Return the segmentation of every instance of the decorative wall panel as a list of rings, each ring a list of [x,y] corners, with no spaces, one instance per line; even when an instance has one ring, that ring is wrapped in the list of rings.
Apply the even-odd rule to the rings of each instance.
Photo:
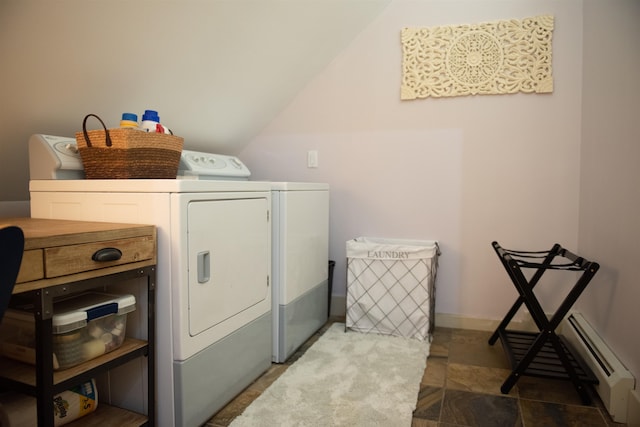
[[[471,25],[445,26],[426,28],[404,28],[401,33],[402,50],[403,54],[401,100],[409,100],[418,98],[460,96],[483,94],[506,94],[519,92],[532,93],[548,93],[553,91],[552,64],[552,37],[554,22],[554,16],[545,15],[518,20],[514,19]]]

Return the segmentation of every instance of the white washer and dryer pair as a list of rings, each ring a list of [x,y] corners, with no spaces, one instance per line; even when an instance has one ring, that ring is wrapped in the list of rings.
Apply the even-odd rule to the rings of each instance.
[[[212,162],[212,155],[183,151],[181,166],[182,180],[83,180],[82,162],[75,151],[75,139],[35,134],[29,141],[31,217],[150,224],[156,225],[158,234],[158,255],[156,295],[156,418],[160,426],[194,426],[201,425],[267,369],[273,361],[281,361],[326,321],[328,232],[328,187],[323,194],[327,204],[318,205],[323,218],[326,208],[326,221],[289,221],[288,231],[275,231],[278,242],[291,243],[294,255],[305,253],[301,241],[311,245],[317,259],[311,268],[309,258],[301,257],[299,264],[283,261],[272,266],[272,236],[278,214],[274,214],[275,183],[248,181],[249,171],[238,159],[221,156]],[[146,414],[148,397],[142,384],[125,381],[120,387],[126,393],[112,393],[112,403]],[[305,284],[286,286],[291,292],[276,291],[277,283],[291,279],[305,280]],[[139,369],[125,365],[115,377],[130,379],[140,377],[126,369]],[[272,306],[273,296],[282,294],[288,299],[283,308]],[[273,344],[281,339],[272,337],[276,329],[288,337],[285,345]],[[276,347],[284,349],[282,356],[275,356]],[[285,208],[285,218],[292,218]]]

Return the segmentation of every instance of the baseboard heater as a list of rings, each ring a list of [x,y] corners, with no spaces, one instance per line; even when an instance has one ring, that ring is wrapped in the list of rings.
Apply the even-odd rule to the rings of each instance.
[[[604,405],[614,421],[620,423],[625,423],[627,419],[627,411],[629,392],[635,388],[635,380],[630,371],[627,370],[580,313],[573,313],[565,318],[561,333],[567,339],[593,372],[600,382],[594,386]]]

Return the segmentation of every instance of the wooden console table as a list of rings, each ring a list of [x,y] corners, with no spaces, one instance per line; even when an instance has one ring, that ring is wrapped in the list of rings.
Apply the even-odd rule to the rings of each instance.
[[[13,225],[20,227],[26,236],[22,264],[11,302],[27,303],[33,307],[36,342],[36,362],[35,366],[5,358],[0,358],[0,389],[11,390],[37,397],[38,426],[53,426],[53,396],[61,392],[134,359],[143,357],[147,359],[147,371],[148,415],[143,415],[98,401],[98,410],[68,425],[124,426],[155,425],[155,373],[154,350],[155,326],[155,294],[157,251],[156,226],[27,218],[0,218],[0,226]],[[135,278],[147,278],[146,301],[136,301],[146,305],[146,341],[127,337],[120,348],[71,368],[53,372],[52,320],[54,299],[93,289],[104,288]],[[106,257],[99,259],[98,253],[103,253],[108,248]]]

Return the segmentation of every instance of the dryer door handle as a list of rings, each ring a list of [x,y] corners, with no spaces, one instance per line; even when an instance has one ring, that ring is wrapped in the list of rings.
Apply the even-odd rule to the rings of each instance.
[[[204,251],[197,254],[197,274],[199,283],[207,283],[210,279],[210,255],[209,251]]]

